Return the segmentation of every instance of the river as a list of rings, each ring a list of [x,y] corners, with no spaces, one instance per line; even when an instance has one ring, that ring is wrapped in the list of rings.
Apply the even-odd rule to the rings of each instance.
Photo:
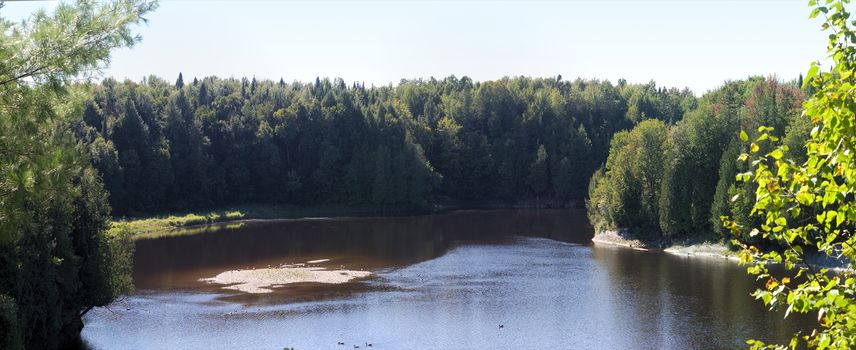
[[[797,329],[811,327],[808,317],[782,319],[781,314],[773,315],[749,295],[757,283],[735,262],[713,258],[694,258],[590,245],[592,231],[582,210],[489,210],[406,217],[313,219],[249,222],[237,227],[190,235],[176,235],[137,241],[134,268],[135,294],[86,314],[83,338],[87,348],[96,349],[348,349],[355,347],[378,349],[716,349],[745,348],[747,338],[784,342]],[[373,272],[371,276],[340,284],[301,283],[272,288],[270,293],[249,294],[202,281],[226,271],[260,269],[311,261],[320,268]]]

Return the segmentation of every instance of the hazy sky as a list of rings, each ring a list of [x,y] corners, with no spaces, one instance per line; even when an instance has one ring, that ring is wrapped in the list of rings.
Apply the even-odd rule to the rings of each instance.
[[[477,81],[517,75],[578,77],[616,80],[623,77],[631,82],[657,81],[659,85],[689,87],[699,94],[729,79],[740,79],[750,75],[775,75],[788,80],[807,70],[810,61],[824,58],[826,37],[819,30],[819,20],[808,20],[807,1],[604,1],[501,2],[479,1],[332,2],[260,1],[162,1],[160,7],[139,30],[144,41],[130,50],[116,52],[106,75],[137,80],[152,73],[172,80],[182,71],[186,79],[212,75],[309,81],[317,77],[336,77],[378,85],[398,82],[402,78],[469,76]],[[0,15],[9,19],[22,19],[39,7],[52,6],[50,2],[7,2]]]

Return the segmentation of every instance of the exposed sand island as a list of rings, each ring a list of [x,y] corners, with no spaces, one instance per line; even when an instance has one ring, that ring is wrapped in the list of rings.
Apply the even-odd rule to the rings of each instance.
[[[244,270],[233,270],[223,272],[212,278],[204,278],[199,281],[215,284],[224,285],[223,289],[229,289],[254,294],[273,292],[272,288],[294,283],[316,283],[339,284],[348,282],[354,279],[367,277],[371,275],[370,271],[336,270],[329,270],[322,267],[307,267],[291,265],[284,265],[279,267]]]

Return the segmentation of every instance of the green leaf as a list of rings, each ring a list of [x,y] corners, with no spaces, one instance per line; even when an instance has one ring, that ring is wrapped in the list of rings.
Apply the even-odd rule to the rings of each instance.
[[[740,137],[741,141],[746,142],[748,141],[748,135],[745,131],[741,130],[740,133]]]
[[[829,346],[831,339],[826,333],[820,335],[820,340],[818,343],[817,349],[820,350],[826,349]]]
[[[803,84],[803,88],[807,87],[810,81],[816,77],[819,69],[817,63],[812,63],[812,64],[804,79]]]
[[[769,154],[775,159],[777,159],[777,160],[782,158],[783,154],[782,150],[777,148]]]
[[[830,224],[834,222],[832,221],[838,216],[838,212],[834,211],[827,211],[826,214],[826,219]]]
[[[818,15],[820,11],[819,8],[815,8],[810,12],[809,19],[811,19],[816,18]]]

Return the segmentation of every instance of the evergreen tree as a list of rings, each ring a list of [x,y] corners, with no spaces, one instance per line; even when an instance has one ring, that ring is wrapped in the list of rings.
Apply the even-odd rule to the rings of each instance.
[[[310,83],[208,77],[184,89],[152,76],[141,83],[106,80],[94,88],[94,94],[84,110],[85,131],[80,134],[111,193],[110,199],[118,215],[250,203],[287,203],[301,205],[328,203],[361,205],[375,203],[375,161],[382,144],[389,162],[379,176],[386,179],[378,197],[383,204],[428,204],[432,199],[487,200],[516,200],[540,197],[578,200],[584,197],[587,180],[608,154],[598,146],[621,128],[633,125],[626,119],[625,95],[636,86],[628,83],[620,88],[596,81],[556,82],[552,79],[509,78],[475,85],[469,78],[403,81],[395,87],[366,88],[360,84],[346,85],[342,79],[318,79]],[[648,96],[653,106],[670,113],[684,104],[685,93],[672,90]],[[537,161],[543,147],[544,163]]]
[[[182,89],[184,86],[183,76],[181,72],[180,72],[176,81],[175,86],[178,89]]]
[[[87,133],[92,151],[101,157],[95,160],[114,176],[121,176],[112,143],[95,133],[111,134],[111,122],[105,118],[118,114],[122,102],[134,113],[128,101],[107,96],[106,113],[78,98],[88,92],[84,87],[71,84],[85,72],[96,71],[108,61],[110,50],[134,45],[135,37],[131,30],[156,5],[145,1],[126,0],[101,3],[90,1],[58,4],[51,15],[41,11],[20,23],[1,20],[0,42],[7,43],[0,52],[3,68],[0,72],[0,137],[0,281],[0,349],[51,349],[74,344],[82,327],[82,316],[94,307],[106,305],[130,287],[129,262],[121,259],[132,246],[120,243],[124,234],[107,232],[110,210],[99,176],[88,163],[72,132]],[[128,131],[129,143],[143,142],[144,133],[138,116],[119,127]],[[98,131],[85,127],[84,116],[76,113],[85,110],[85,120],[97,125]]]

